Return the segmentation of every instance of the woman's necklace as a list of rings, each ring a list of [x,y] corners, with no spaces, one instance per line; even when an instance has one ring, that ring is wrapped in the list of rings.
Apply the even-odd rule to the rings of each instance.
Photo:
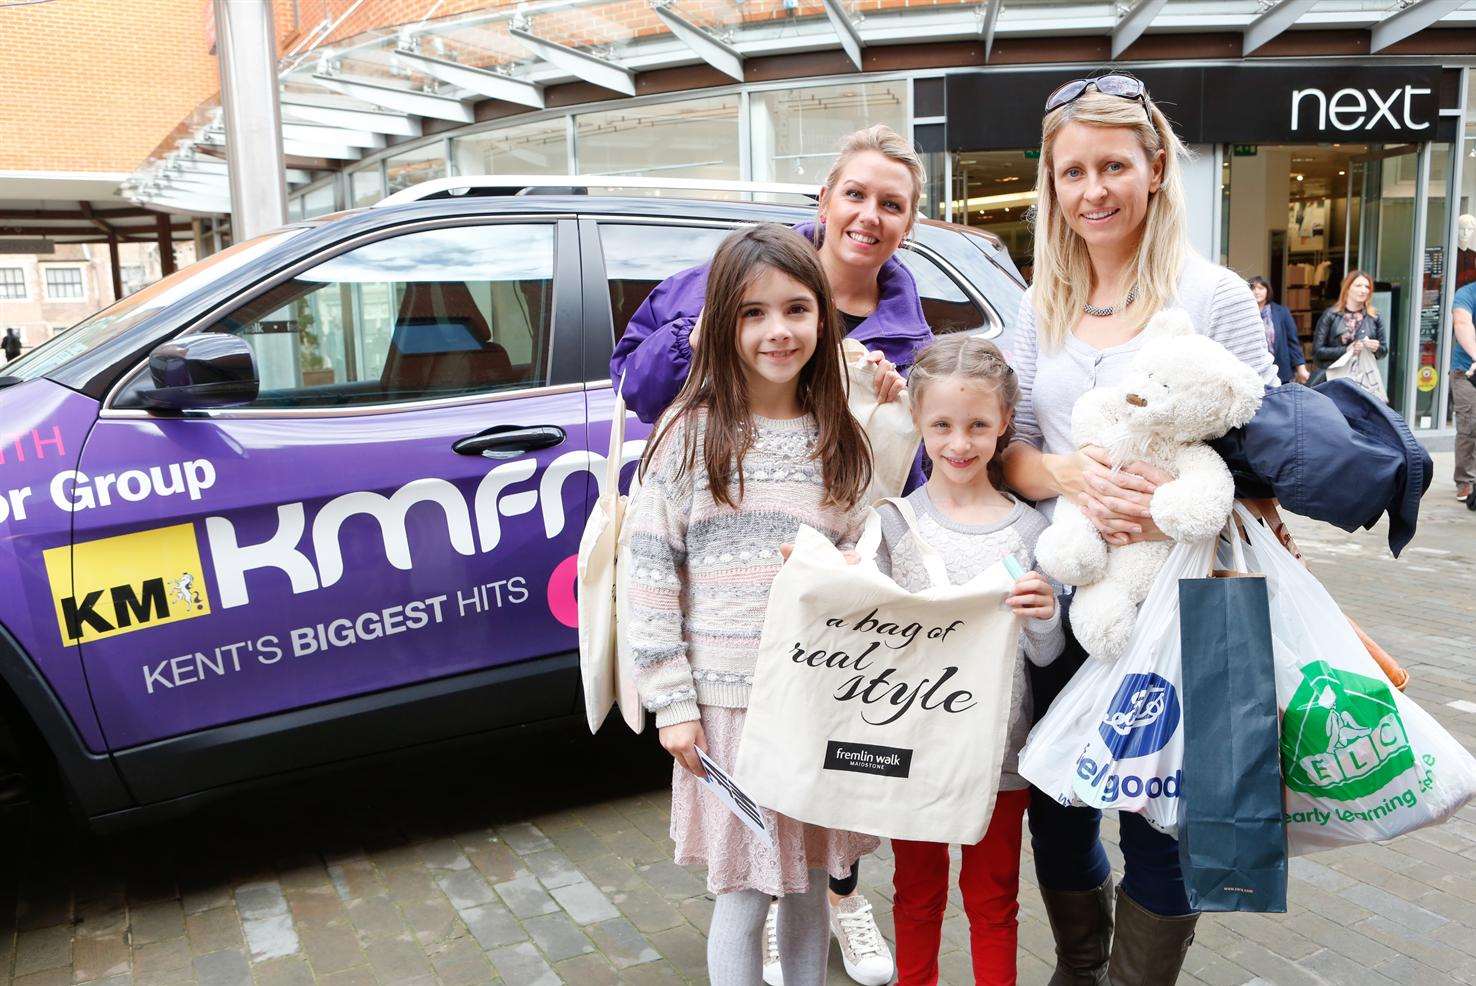
[[[1086,315],[1094,317],[1110,317],[1124,310],[1132,304],[1136,298],[1136,284],[1130,290],[1121,305],[1116,307],[1096,306],[1089,304],[1083,304],[1083,310]]]

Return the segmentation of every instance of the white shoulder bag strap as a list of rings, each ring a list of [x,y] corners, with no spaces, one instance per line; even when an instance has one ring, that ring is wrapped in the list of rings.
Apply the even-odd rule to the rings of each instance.
[[[930,580],[934,587],[947,587],[951,584],[942,555],[922,537],[918,529],[916,513],[904,497],[883,498],[875,504],[856,547],[857,554],[864,560],[873,560],[881,543],[881,527],[879,507],[883,504],[890,504],[896,509],[911,533]]]

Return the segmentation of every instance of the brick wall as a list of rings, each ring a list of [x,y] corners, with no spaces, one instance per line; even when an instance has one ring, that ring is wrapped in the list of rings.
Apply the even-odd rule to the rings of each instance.
[[[0,93],[4,94],[4,112],[0,114],[0,170],[69,171],[130,171],[143,161],[164,135],[204,99],[218,90],[216,65],[204,39],[201,0],[68,0],[40,5],[0,8]]]

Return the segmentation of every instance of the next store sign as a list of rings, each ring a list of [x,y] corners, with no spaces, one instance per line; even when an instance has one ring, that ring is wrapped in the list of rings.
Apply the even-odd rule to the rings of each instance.
[[[1299,67],[1228,65],[1207,65],[1184,68],[1124,68],[1145,82],[1158,105],[1187,143],[1286,143],[1434,140],[1439,119],[1441,66],[1359,66],[1310,63]],[[1066,80],[1111,72],[1110,65],[1091,72],[1084,68],[960,73],[947,76],[948,142],[950,151],[1030,146],[1039,143],[1041,110],[1048,95]]]

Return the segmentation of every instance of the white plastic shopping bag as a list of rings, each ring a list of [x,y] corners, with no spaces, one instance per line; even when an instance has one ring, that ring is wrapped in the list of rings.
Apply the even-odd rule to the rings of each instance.
[[[1183,746],[1178,582],[1182,578],[1201,578],[1210,571],[1216,543],[1213,539],[1196,544],[1175,544],[1141,607],[1126,651],[1114,662],[1090,657],[1053,702],[1045,716],[1034,726],[1019,759],[1019,773],[1042,791],[1064,805],[1080,805],[1139,812],[1158,830],[1175,834],[1182,783]]]
[[[913,421],[909,399],[905,394],[894,401],[879,403],[876,394],[875,365],[866,360],[867,351],[864,345],[853,339],[845,339],[843,348],[846,370],[849,380],[848,407],[865,432],[870,443],[873,461],[873,481],[863,502],[871,503],[881,499],[900,495],[911,472],[920,442],[920,436]]]
[[[802,526],[793,551],[773,583],[734,777],[756,802],[791,818],[832,828],[905,839],[972,844],[983,838],[992,813],[1005,748],[1020,630],[1019,620],[1003,604],[1015,581],[999,563],[962,585],[950,585],[942,558],[917,538],[932,586],[915,593],[905,590],[875,566],[881,523],[874,511],[857,549],[862,561],[852,566],[822,534]],[[906,501],[890,500],[915,530],[915,519]]]
[[[1342,845],[1380,841],[1446,820],[1476,793],[1476,760],[1432,717],[1388,682],[1326,589],[1271,533],[1237,505],[1249,542],[1246,551],[1248,563],[1267,577],[1281,725],[1282,766],[1290,848],[1294,855]]]
[[[609,451],[598,497],[583,532],[577,559],[577,603],[581,672],[587,721],[592,733],[598,730],[617,701],[627,726],[639,734],[644,727],[644,710],[636,690],[634,671],[624,639],[622,587],[625,566],[619,563],[625,536],[623,523],[638,480],[633,478],[630,496],[622,495],[619,486],[621,469],[626,459],[639,456],[644,442],[625,443],[626,410],[622,394],[617,393],[611,416]]]

